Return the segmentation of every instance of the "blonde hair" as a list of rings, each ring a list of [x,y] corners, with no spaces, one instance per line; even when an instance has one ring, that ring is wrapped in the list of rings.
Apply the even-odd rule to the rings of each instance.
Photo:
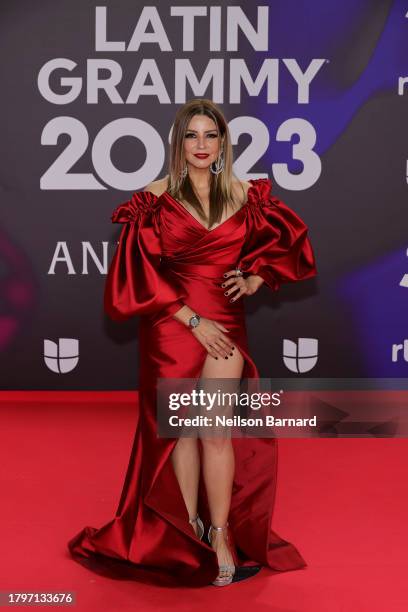
[[[197,212],[201,218],[207,220],[202,206],[194,190],[188,175],[183,178],[182,172],[186,164],[184,153],[184,140],[190,121],[194,115],[204,115],[214,120],[220,139],[220,150],[223,149],[224,169],[217,175],[211,173],[209,197],[210,207],[208,223],[209,227],[221,220],[222,214],[229,204],[234,208],[236,204],[232,190],[232,181],[235,176],[232,169],[233,159],[232,146],[227,122],[222,112],[212,100],[199,98],[188,102],[178,109],[174,121],[170,145],[168,186],[167,190],[171,196],[179,200],[185,199]]]

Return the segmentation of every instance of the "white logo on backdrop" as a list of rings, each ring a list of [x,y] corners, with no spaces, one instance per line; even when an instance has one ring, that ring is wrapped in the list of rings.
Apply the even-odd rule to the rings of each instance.
[[[78,363],[79,359],[79,343],[78,339],[68,338],[59,338],[57,343],[51,340],[44,339],[44,360],[49,369],[53,372],[60,374],[66,373],[72,371]]]
[[[408,362],[408,339],[404,339],[403,344],[393,344],[392,347],[392,362],[398,362],[401,358],[406,362]]]
[[[318,340],[314,338],[299,338],[297,343],[287,339],[283,339],[283,359],[284,363],[289,370],[295,373],[304,373],[309,371],[316,365],[318,356]]]
[[[38,73],[37,83],[39,93],[46,102],[63,110],[60,116],[54,116],[54,110],[50,109],[51,117],[41,132],[41,144],[46,147],[58,147],[40,179],[40,190],[105,190],[109,187],[126,191],[134,191],[154,180],[162,171],[169,137],[158,132],[156,126],[137,116],[137,105],[140,99],[146,98],[163,106],[186,103],[188,97],[207,97],[219,104],[239,105],[254,97],[263,97],[267,104],[279,104],[281,81],[290,83],[294,104],[309,104],[314,87],[330,60],[323,58],[310,58],[306,63],[290,57],[270,57],[274,49],[274,38],[270,31],[269,6],[248,7],[248,15],[240,6],[182,6],[170,7],[171,21],[168,9],[163,3],[135,10],[136,22],[130,41],[109,39],[108,33],[115,29],[109,21],[115,22],[114,8],[108,12],[107,6],[94,7],[94,20],[89,14],[89,24],[94,23],[94,30],[89,32],[89,53],[97,57],[80,57],[79,63],[67,57],[46,58]],[[242,134],[247,135],[248,146],[234,160],[234,172],[243,177],[266,178],[270,172],[281,187],[295,191],[307,189],[316,183],[321,173],[322,163],[316,147],[317,135],[314,126],[302,117],[288,117],[279,125],[273,126],[255,116],[236,116],[229,124],[233,146],[237,144]],[[133,105],[129,116],[115,118],[96,132],[93,123],[90,135],[87,124],[76,117],[78,101],[94,108],[102,101],[104,114],[107,102],[113,105]],[[121,138],[138,139],[145,146],[146,158],[141,167],[126,171],[115,165],[111,152]],[[262,174],[254,175],[252,169],[276,141],[290,142],[292,158],[301,162],[302,172],[292,173],[287,163],[276,162]],[[124,72],[124,54],[136,52],[131,74]],[[170,30],[179,28],[173,48],[165,27],[170,21]],[[222,57],[211,57],[203,66],[201,54],[206,51],[210,53],[222,51]],[[258,62],[247,62],[248,48],[261,55]],[[60,149],[61,135],[67,135],[65,148]],[[208,23],[210,35],[204,35],[203,23]],[[81,160],[82,172],[75,171],[74,166]],[[132,83],[127,92],[125,83]],[[75,104],[70,114],[70,104]],[[157,57],[149,57],[150,52]]]
[[[403,287],[408,288],[408,273],[406,273],[402,278],[399,284],[399,285]],[[406,251],[406,255],[408,258],[408,248]]]
[[[73,260],[66,241],[58,241],[56,245],[50,266],[47,273],[54,276],[57,272],[65,272],[70,275],[80,274],[85,275],[89,274],[88,265],[89,260],[92,259],[92,265],[96,266],[97,270],[102,274],[107,274],[108,268],[108,241],[102,241],[102,260],[97,254],[89,241],[82,241],[81,265],[81,269],[76,271]],[[61,264],[57,271],[56,264]],[[61,265],[63,266],[61,270]]]

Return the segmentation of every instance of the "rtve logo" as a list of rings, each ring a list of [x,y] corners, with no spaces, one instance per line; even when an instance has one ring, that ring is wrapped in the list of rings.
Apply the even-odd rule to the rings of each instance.
[[[59,338],[58,344],[53,341],[44,338],[44,359],[46,364],[51,371],[60,374],[72,371],[78,363],[79,359],[79,343],[78,339],[66,338]]]
[[[408,339],[404,339],[403,344],[393,344],[392,347],[392,362],[398,362],[400,357],[401,356],[404,361],[408,363]]]
[[[287,339],[283,339],[283,359],[284,363],[289,370],[295,373],[304,373],[309,371],[316,365],[318,356],[318,340],[314,338],[299,338],[297,343]]]

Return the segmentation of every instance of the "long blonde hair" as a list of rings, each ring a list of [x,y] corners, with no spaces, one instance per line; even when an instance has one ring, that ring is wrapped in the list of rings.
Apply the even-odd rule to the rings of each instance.
[[[236,204],[232,189],[232,179],[236,178],[232,170],[233,158],[231,141],[227,122],[221,110],[209,99],[198,98],[188,102],[178,109],[175,118],[171,137],[169,161],[168,191],[171,196],[179,200],[185,199],[197,212],[201,218],[207,220],[203,207],[194,190],[188,175],[183,178],[181,173],[186,164],[184,153],[184,140],[190,121],[194,115],[205,115],[212,119],[216,125],[224,158],[224,169],[217,175],[211,173],[209,197],[210,206],[208,223],[209,227],[221,220],[223,211],[230,205],[234,208]]]

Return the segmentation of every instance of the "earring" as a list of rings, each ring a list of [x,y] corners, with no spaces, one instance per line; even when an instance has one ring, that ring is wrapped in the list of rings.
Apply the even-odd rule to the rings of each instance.
[[[222,149],[216,161],[211,163],[210,167],[210,171],[214,174],[217,175],[221,173],[223,171],[224,167],[224,159],[223,152]],[[212,165],[215,163],[215,166]]]
[[[188,170],[187,165],[186,163],[183,169],[180,174],[180,178],[183,180],[187,176]]]

